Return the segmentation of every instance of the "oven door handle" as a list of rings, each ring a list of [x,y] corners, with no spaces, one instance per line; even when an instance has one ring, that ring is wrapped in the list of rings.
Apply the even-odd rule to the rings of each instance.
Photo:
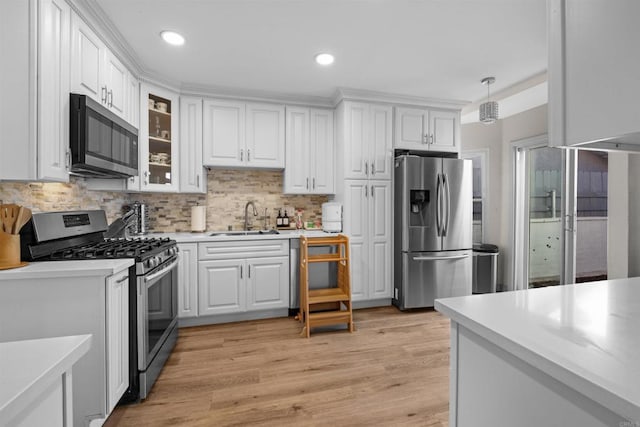
[[[178,263],[178,259],[176,258],[171,264],[159,271],[148,276],[144,277],[145,284],[156,279],[160,277],[175,267]]]

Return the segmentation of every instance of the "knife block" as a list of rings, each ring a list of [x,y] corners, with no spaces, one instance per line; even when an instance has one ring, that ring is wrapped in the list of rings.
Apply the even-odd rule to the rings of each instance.
[[[16,266],[20,265],[20,235],[10,234],[0,231],[0,266]]]

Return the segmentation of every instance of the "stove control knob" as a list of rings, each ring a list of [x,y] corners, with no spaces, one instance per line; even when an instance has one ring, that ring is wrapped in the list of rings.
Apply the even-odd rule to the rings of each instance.
[[[149,268],[153,268],[157,266],[158,264],[158,259],[157,257],[153,257],[147,260],[147,267]]]
[[[171,255],[175,255],[179,252],[178,251],[177,247],[174,247],[170,248],[170,251]]]

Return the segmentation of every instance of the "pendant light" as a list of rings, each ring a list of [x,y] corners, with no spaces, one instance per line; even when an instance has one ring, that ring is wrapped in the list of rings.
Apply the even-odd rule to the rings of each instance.
[[[487,86],[487,102],[481,104],[479,108],[479,119],[481,123],[487,124],[491,124],[495,122],[498,118],[498,103],[495,101],[490,101],[490,91],[489,86],[495,82],[495,77],[486,77],[481,80],[482,84]]]

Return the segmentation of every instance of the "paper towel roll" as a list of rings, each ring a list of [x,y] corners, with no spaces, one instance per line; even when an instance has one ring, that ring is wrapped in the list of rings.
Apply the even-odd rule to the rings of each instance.
[[[191,230],[194,232],[202,232],[206,230],[206,206],[194,206],[191,210]]]

